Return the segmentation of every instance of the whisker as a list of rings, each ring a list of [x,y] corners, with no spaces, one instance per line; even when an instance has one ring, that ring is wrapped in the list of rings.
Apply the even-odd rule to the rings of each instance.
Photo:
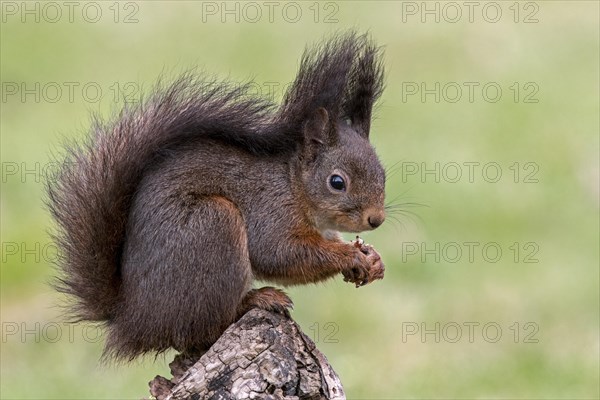
[[[400,160],[390,166],[384,166],[385,175],[385,179],[386,181],[397,173],[397,172],[401,170],[402,165],[398,165],[404,161],[405,160]]]
[[[390,204],[383,206],[386,210],[390,209],[394,209],[404,207],[424,207],[429,208],[430,206],[426,204],[422,203],[410,202],[404,202],[402,203]]]
[[[400,226],[402,230],[406,230],[406,227],[402,221],[396,217],[392,215],[388,217],[392,220],[392,225],[396,230],[396,232],[398,232],[398,228],[394,222],[400,225]]]
[[[392,217],[396,217],[397,215],[405,217],[415,223],[419,223],[424,224],[424,220],[423,219],[420,215],[408,210],[395,210],[389,215]]]
[[[399,194],[391,200],[388,201],[388,203],[393,203],[400,199],[401,198],[405,198],[404,196],[411,190],[416,186],[414,185],[409,187],[408,188]]]

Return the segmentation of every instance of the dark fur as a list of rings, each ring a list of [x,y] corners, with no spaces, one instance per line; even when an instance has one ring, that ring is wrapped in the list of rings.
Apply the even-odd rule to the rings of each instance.
[[[345,35],[336,37],[312,50],[306,50],[303,55],[299,71],[295,80],[285,97],[279,113],[280,119],[290,124],[293,129],[306,121],[318,107],[324,107],[329,113],[332,121],[351,119],[353,124],[360,127],[364,135],[368,137],[372,107],[383,91],[383,67],[379,58],[380,49],[370,42],[366,35],[358,36],[353,32]]]
[[[235,87],[223,82],[203,82],[188,73],[166,88],[158,85],[149,99],[138,106],[125,108],[112,123],[96,122],[86,143],[70,146],[67,159],[54,184],[48,186],[49,207],[60,228],[55,238],[62,251],[57,289],[76,298],[71,312],[76,319],[103,322],[108,326],[107,355],[130,359],[147,352],[162,351],[172,347],[184,352],[207,348],[233,320],[252,306],[276,310],[286,309],[290,299],[274,289],[249,292],[252,276],[287,284],[315,282],[342,272],[360,279],[380,262],[376,254],[366,255],[339,240],[330,230],[365,230],[369,216],[383,215],[383,170],[367,140],[373,104],[382,91],[383,72],[377,57],[378,49],[365,37],[352,32],[335,38],[304,54],[297,78],[279,108],[263,99],[247,95],[248,86]],[[323,185],[333,168],[343,168],[351,176],[352,186],[344,195],[331,195]]]

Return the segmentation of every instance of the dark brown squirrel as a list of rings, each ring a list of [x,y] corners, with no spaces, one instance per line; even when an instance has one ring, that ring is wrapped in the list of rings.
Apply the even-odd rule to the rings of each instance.
[[[284,313],[293,304],[284,292],[271,287],[251,289],[254,278],[287,286],[319,282],[339,274],[359,286],[383,277],[384,265],[373,247],[343,241],[337,231],[358,232],[374,229],[383,223],[385,172],[369,140],[372,107],[384,88],[381,52],[368,37],[352,31],[334,36],[303,53],[297,77],[278,106],[249,92],[251,86],[204,80],[189,72],[168,86],[158,85],[148,100],[127,107],[110,123],[96,121],[86,142],[69,146],[65,163],[48,190],[48,206],[59,227],[55,236],[62,253],[56,287],[76,299],[70,311],[76,319],[103,323],[108,329],[104,357],[122,360],[171,348],[191,354],[208,349],[228,327],[252,307]]]

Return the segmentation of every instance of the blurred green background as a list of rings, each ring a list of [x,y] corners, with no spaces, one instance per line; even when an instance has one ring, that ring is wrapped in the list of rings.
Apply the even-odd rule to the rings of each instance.
[[[482,2],[466,3],[380,1],[268,3],[157,1],[150,2],[42,3],[2,2],[1,38],[1,154],[2,158],[1,375],[0,397],[19,399],[136,399],[148,395],[147,382],[157,374],[166,374],[172,354],[119,367],[98,365],[103,340],[94,329],[64,324],[56,305],[61,299],[45,284],[52,275],[50,263],[56,254],[45,231],[52,225],[42,203],[44,175],[54,167],[49,161],[64,139],[84,136],[92,112],[108,117],[126,101],[136,101],[161,73],[170,76],[194,66],[233,80],[255,79],[259,92],[280,99],[283,87],[293,79],[303,47],[327,34],[352,27],[369,32],[385,49],[387,84],[372,130],[372,139],[384,163],[395,171],[388,180],[387,199],[405,204],[406,213],[363,237],[381,251],[387,268],[384,280],[357,290],[339,278],[322,285],[289,289],[295,304],[293,316],[327,356],[343,381],[349,399],[491,398],[516,399],[599,398],[599,3],[594,1]]]

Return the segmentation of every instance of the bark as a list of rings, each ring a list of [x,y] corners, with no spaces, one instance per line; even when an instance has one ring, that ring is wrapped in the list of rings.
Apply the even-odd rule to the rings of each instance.
[[[345,399],[341,382],[325,357],[292,319],[282,315],[253,308],[237,322],[229,327],[212,347],[199,358],[179,355],[170,365],[173,376],[171,380],[158,376],[150,382],[151,394],[160,400],[191,399],[337,399]]]

